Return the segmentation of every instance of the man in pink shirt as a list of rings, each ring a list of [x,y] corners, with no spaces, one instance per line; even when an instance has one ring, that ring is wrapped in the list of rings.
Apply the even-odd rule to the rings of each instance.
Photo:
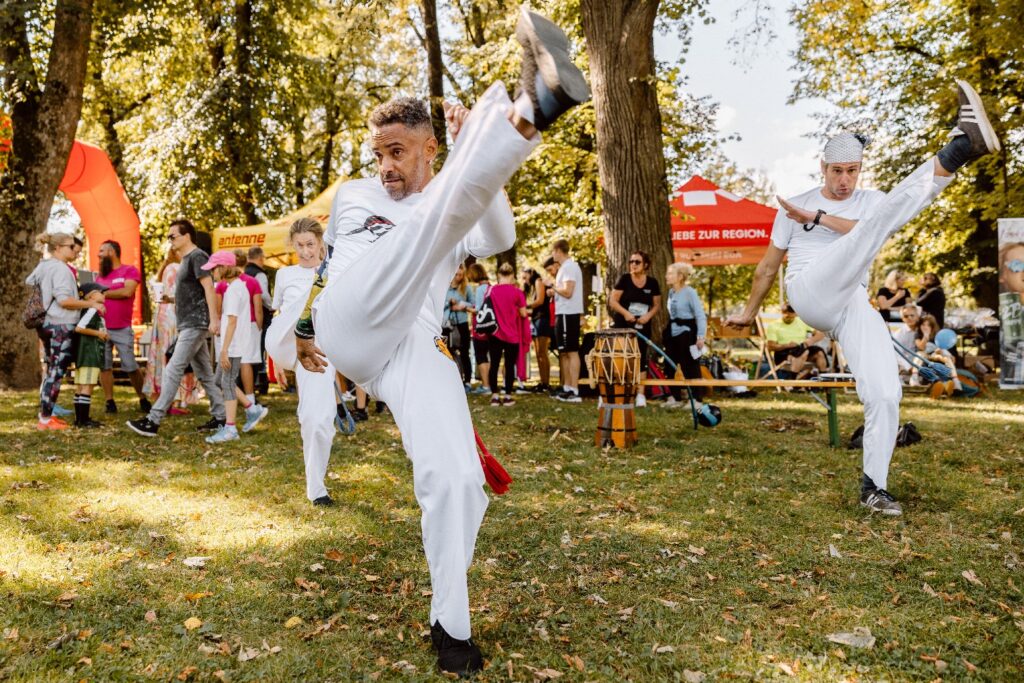
[[[105,413],[112,414],[118,412],[113,392],[113,348],[117,348],[122,370],[127,374],[138,397],[140,410],[147,414],[152,406],[142,390],[143,376],[135,357],[134,334],[131,324],[135,297],[141,278],[139,270],[133,265],[121,263],[121,246],[117,241],[107,240],[99,246],[100,270],[95,281],[107,287],[104,321],[109,336],[106,345],[103,369],[99,377],[106,401]]]

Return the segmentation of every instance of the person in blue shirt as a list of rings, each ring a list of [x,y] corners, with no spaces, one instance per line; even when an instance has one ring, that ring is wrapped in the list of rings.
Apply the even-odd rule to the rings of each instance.
[[[666,274],[666,282],[669,288],[665,296],[670,321],[663,332],[663,342],[667,355],[682,368],[684,376],[688,379],[697,379],[701,378],[700,365],[691,350],[691,346],[703,352],[707,325],[707,317],[702,303],[696,291],[687,284],[694,271],[693,265],[682,262],[669,264]],[[671,395],[664,406],[669,408],[682,407],[682,387],[671,387]],[[706,390],[699,387],[691,388],[698,412],[709,410],[702,402]],[[666,368],[667,375],[672,376],[671,370]]]
[[[457,355],[467,393],[471,389],[472,375],[472,369],[470,357],[470,347],[471,341],[468,320],[468,312],[471,307],[470,296],[472,292],[468,289],[465,274],[465,266],[460,264],[447,292],[442,322],[443,329],[450,330],[446,336],[451,351]]]

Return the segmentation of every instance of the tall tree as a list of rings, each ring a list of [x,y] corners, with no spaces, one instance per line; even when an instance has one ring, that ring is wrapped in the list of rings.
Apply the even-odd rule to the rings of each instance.
[[[659,0],[581,0],[580,9],[588,53],[596,119],[597,152],[608,264],[607,284],[614,283],[623,270],[630,253],[641,250],[650,254],[653,274],[661,274],[673,260],[669,226],[670,218],[661,117],[657,95],[657,78],[653,36]]]
[[[33,54],[34,43],[48,19],[40,14],[38,3],[4,3],[0,11],[0,44],[2,48],[2,104],[10,108],[13,127],[12,149],[0,192],[0,225],[4,246],[0,253],[0,299],[12,308],[27,297],[23,281],[36,262],[31,256],[34,235],[45,230],[53,199],[65,169],[81,111],[92,22],[93,0],[58,0],[54,11],[51,38],[42,59]],[[7,314],[0,319],[0,387],[29,388],[38,384],[39,367],[35,335],[23,327],[17,315]]]
[[[439,145],[437,159],[437,168],[439,168],[447,155],[447,134],[443,111],[444,90],[442,48],[439,30],[436,0],[421,0],[421,10],[424,24],[423,41],[427,56],[427,80],[431,114],[434,133]]]

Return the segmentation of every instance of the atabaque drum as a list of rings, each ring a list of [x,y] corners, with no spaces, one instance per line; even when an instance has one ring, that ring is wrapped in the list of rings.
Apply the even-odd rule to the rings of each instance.
[[[591,376],[596,383],[601,400],[598,428],[595,437],[595,444],[600,447],[612,445],[618,448],[627,448],[636,442],[635,400],[640,384],[641,374],[640,353],[635,331],[630,329],[609,329],[596,332],[594,351],[589,355]]]

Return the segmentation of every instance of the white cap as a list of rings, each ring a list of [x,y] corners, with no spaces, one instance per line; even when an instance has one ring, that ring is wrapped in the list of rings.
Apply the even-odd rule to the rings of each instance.
[[[822,153],[822,161],[827,164],[836,163],[848,163],[861,162],[863,158],[863,150],[871,140],[867,135],[842,132],[831,138],[826,144]]]

